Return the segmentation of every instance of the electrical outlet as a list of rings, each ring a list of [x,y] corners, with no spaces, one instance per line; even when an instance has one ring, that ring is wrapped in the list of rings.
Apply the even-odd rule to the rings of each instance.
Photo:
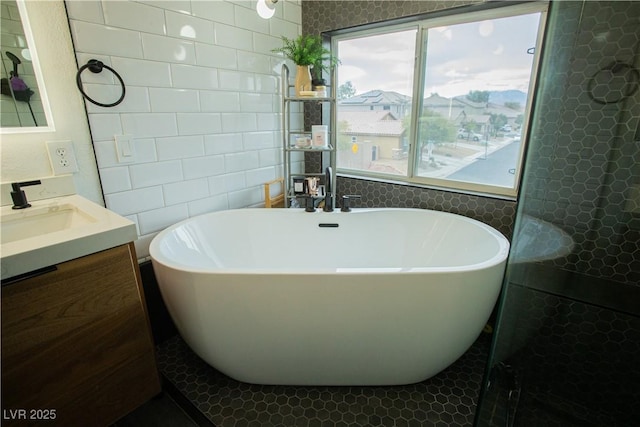
[[[77,172],[78,168],[72,142],[70,141],[46,141],[50,161],[54,175],[58,175],[69,174]]]

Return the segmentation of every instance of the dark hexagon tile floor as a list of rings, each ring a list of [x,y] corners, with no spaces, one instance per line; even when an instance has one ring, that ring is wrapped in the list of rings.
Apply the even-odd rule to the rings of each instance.
[[[325,386],[275,386],[247,384],[233,380],[208,365],[192,352],[179,335],[160,345],[157,350],[159,368],[164,377],[217,427],[256,426],[310,426],[434,426],[451,427],[472,425],[490,343],[490,336],[482,334],[468,351],[452,365],[434,377],[414,385],[381,387],[363,386],[333,387]]]

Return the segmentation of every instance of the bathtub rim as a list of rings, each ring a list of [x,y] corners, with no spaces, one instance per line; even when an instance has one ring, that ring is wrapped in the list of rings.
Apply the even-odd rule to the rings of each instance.
[[[152,263],[157,263],[167,268],[188,273],[203,274],[226,274],[249,275],[279,274],[288,275],[312,275],[343,274],[347,275],[360,274],[385,274],[389,275],[404,274],[417,274],[451,272],[467,272],[483,270],[506,262],[510,249],[510,242],[502,233],[484,222],[459,214],[429,209],[415,208],[352,208],[351,212],[345,213],[337,211],[329,213],[318,211],[314,213],[305,212],[303,208],[297,209],[275,210],[279,212],[284,211],[306,215],[356,215],[368,212],[393,211],[409,211],[420,212],[425,211],[437,215],[452,215],[463,221],[467,221],[485,230],[498,242],[499,248],[493,256],[482,262],[460,266],[434,267],[415,267],[407,268],[397,267],[339,268],[320,267],[311,269],[307,267],[297,269],[293,266],[273,268],[220,268],[187,266],[176,262],[166,257],[159,248],[163,237],[187,223],[195,221],[199,218],[230,212],[249,211],[265,211],[265,208],[238,208],[205,213],[182,220],[166,228],[157,234],[152,240],[149,247],[149,253]]]

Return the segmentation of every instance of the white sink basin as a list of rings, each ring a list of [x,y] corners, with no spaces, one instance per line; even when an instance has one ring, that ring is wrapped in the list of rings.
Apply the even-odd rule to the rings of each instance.
[[[9,278],[134,241],[137,237],[134,223],[78,195],[73,195],[31,202],[32,207],[20,210],[12,210],[11,206],[3,206],[0,211],[0,234],[1,276],[3,280]]]
[[[3,244],[46,234],[60,231],[96,222],[98,220],[81,210],[76,206],[67,203],[59,206],[49,207],[29,208],[4,215],[1,218],[1,227],[0,242]]]

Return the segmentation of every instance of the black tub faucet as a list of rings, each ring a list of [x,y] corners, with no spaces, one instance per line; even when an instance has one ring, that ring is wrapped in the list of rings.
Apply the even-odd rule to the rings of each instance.
[[[332,173],[332,169],[330,166],[325,169],[325,195],[323,211],[326,212],[333,212],[333,204]]]
[[[351,210],[350,205],[350,201],[353,199],[359,199],[362,197],[359,195],[346,195],[342,196],[342,203],[341,212],[350,212]]]
[[[12,188],[11,195],[14,205],[13,204],[12,209],[24,209],[32,206],[29,204],[25,192],[20,187],[36,185],[42,184],[40,180],[35,180],[33,181],[29,181],[11,184]]]
[[[313,197],[314,196],[306,196],[305,199],[305,212],[316,212],[315,205],[315,201]]]

